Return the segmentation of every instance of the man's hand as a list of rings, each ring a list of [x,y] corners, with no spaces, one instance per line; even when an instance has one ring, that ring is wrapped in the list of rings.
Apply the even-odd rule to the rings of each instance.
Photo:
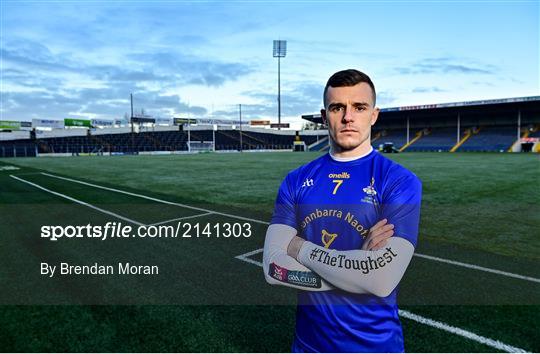
[[[302,237],[295,236],[290,242],[287,249],[287,254],[291,257],[297,260],[298,254],[302,246],[305,241]]]
[[[386,245],[387,241],[394,233],[394,224],[388,224],[388,219],[383,219],[376,223],[370,230],[367,237],[364,242],[361,249],[365,251],[373,251],[378,250],[382,248]]]

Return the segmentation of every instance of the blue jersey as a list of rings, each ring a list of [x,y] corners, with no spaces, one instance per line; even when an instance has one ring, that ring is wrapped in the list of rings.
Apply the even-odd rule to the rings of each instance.
[[[282,183],[276,201],[271,224],[284,224],[294,227],[301,237],[318,245],[337,250],[360,250],[371,226],[386,217],[389,223],[394,224],[394,236],[404,238],[416,246],[420,214],[421,188],[420,180],[411,172],[373,150],[367,155],[352,161],[344,162],[337,161],[327,154],[289,173]],[[338,289],[320,292],[299,291],[296,324],[294,351],[325,352],[404,352],[403,338],[396,301],[397,287],[388,297],[382,298],[369,294],[354,294]]]

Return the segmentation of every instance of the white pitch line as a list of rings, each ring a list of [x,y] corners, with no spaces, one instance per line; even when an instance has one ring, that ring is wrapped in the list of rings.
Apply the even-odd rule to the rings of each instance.
[[[263,251],[263,249],[262,248],[234,257],[237,259],[256,265],[262,267],[263,265],[262,263],[248,258],[249,257],[253,255]]]
[[[399,314],[400,316],[417,322],[435,328],[472,340],[485,345],[505,352],[514,353],[524,353],[528,352],[523,349],[506,344],[500,341],[478,335],[472,332],[437,321],[417,315],[408,311],[403,310],[399,310]]]
[[[178,203],[168,201],[139,194],[102,186],[69,178],[63,177],[42,172],[41,174],[51,177],[69,181],[102,189],[142,198],[166,204],[179,206],[185,208],[207,212],[215,214],[248,221],[256,222],[256,223],[268,225],[269,222],[264,221],[216,211],[195,207],[189,205]],[[492,273],[504,276],[535,282],[540,282],[540,279],[489,268],[442,258],[415,253],[414,255],[423,258],[463,267]]]
[[[492,273],[509,277],[540,283],[540,279],[536,278],[508,272],[479,266],[471,264],[455,261],[427,255],[416,253],[414,255],[418,257],[440,262],[454,265],[476,270]]]
[[[115,192],[133,196],[166,204],[178,206],[189,209],[202,211],[238,219],[263,224],[269,224],[268,222],[250,218],[240,216],[211,210],[192,206],[180,203],[173,202],[151,197],[144,195],[139,194],[125,191],[113,188],[106,187],[94,184],[73,179],[54,175],[42,172],[41,174],[51,177],[69,181],[101,189]]]
[[[241,256],[236,256],[235,258],[245,262],[250,263],[256,265],[260,267],[264,266],[263,265],[262,263],[251,259],[250,258],[246,258]]]
[[[263,248],[262,248],[249,252],[246,253],[236,257],[236,258],[241,257],[249,257],[258,253],[263,252]]]
[[[144,226],[144,224],[139,222],[120,215],[100,208],[88,203],[57,192],[53,191],[39,185],[23,179],[13,175],[10,175],[10,177],[37,188],[52,194],[69,200],[82,205],[93,209],[101,212],[129,222],[140,226]]]
[[[502,351],[512,353],[526,353],[526,351],[520,348],[514,347],[497,340],[481,336],[472,332],[437,321],[403,310],[399,310],[399,314],[401,317],[409,319],[425,325],[439,329],[465,338]],[[259,249],[234,257],[240,260],[262,267],[262,263],[246,258],[262,251],[262,249]]]
[[[165,224],[170,222],[183,220],[200,217],[213,214],[214,213],[208,212],[206,213],[198,214],[189,216],[176,218],[159,222],[151,224],[148,224],[148,226],[155,226]]]

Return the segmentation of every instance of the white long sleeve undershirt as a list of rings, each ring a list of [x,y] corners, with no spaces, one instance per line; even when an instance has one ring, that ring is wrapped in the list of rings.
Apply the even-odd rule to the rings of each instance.
[[[274,285],[282,285],[309,291],[321,291],[330,290],[336,287],[349,292],[358,293],[369,293],[381,297],[386,297],[394,290],[403,276],[414,252],[414,246],[408,241],[399,237],[391,237],[383,249],[376,251],[365,251],[359,250],[339,251],[318,246],[308,241],[304,242],[298,256],[298,261],[287,255],[287,248],[291,240],[298,233],[294,228],[283,224],[271,224],[268,229],[266,236],[263,257],[263,268],[267,282]],[[290,271],[313,272],[322,278],[320,288],[299,285],[277,280],[268,273],[272,263]]]

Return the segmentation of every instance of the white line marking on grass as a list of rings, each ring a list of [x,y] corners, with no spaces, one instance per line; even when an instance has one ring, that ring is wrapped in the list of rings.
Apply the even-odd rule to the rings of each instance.
[[[476,270],[488,272],[509,277],[540,283],[540,279],[532,277],[526,276],[494,269],[488,268],[466,263],[455,261],[427,255],[417,253],[413,254],[418,257],[440,262],[454,265]]]
[[[211,210],[192,206],[180,203],[173,202],[151,197],[148,196],[107,187],[94,184],[73,179],[54,175],[42,172],[41,174],[51,177],[69,181],[97,188],[111,191],[128,195],[139,197],[145,199],[163,203],[166,204],[178,206],[189,209],[196,210],[229,217],[242,220],[255,222],[261,224],[269,224],[268,222],[250,218],[240,216]]]
[[[526,351],[520,348],[511,346],[500,341],[478,335],[472,332],[437,321],[411,313],[411,312],[403,310],[399,310],[399,314],[401,317],[409,319],[428,326],[432,327],[469,339],[485,345],[505,352],[514,353],[525,353]]]
[[[481,336],[469,331],[421,316],[415,314],[404,310],[399,310],[399,314],[400,316],[428,326],[448,332],[485,345],[499,350],[511,353],[525,353],[526,351],[520,348],[514,347],[497,340]],[[263,251],[259,249],[234,257],[240,260],[262,267],[262,263],[246,258]]]
[[[139,194],[102,186],[69,178],[54,175],[42,172],[41,174],[51,177],[69,181],[102,189],[138,197],[166,204],[179,206],[190,209],[202,211],[210,213],[248,221],[256,222],[256,223],[268,225],[269,222],[264,221],[221,212],[195,207],[189,205],[178,203],[168,201]],[[540,279],[503,271],[460,262],[437,257],[429,256],[421,254],[415,253],[416,256],[432,260],[476,270],[488,272],[504,276],[511,277],[534,282],[540,282]]]
[[[249,258],[247,258],[253,255],[254,255],[263,251],[263,249],[261,248],[235,257],[235,258],[261,267],[264,265],[260,262],[256,261]]]
[[[183,217],[176,218],[159,222],[151,224],[148,224],[148,226],[155,226],[168,223],[170,222],[183,220],[200,217],[213,214],[212,212],[207,212],[205,213],[199,214]]]
[[[93,209],[101,212],[129,222],[136,225],[143,226],[144,224],[120,215],[100,208],[93,205],[77,199],[68,196],[48,189],[32,182],[23,179],[13,175],[10,175],[10,177],[37,188],[57,196],[67,199],[71,201]]]

